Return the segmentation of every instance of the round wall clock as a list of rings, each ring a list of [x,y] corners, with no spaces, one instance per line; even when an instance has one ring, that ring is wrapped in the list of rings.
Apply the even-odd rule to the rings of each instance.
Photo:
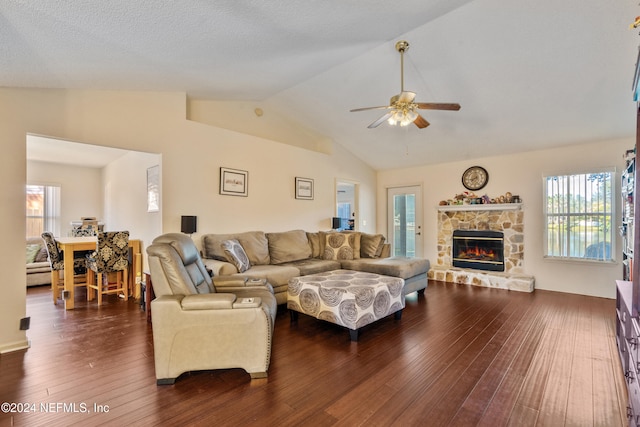
[[[466,189],[474,191],[479,190],[486,186],[488,182],[489,176],[487,171],[483,167],[477,166],[472,166],[466,170],[462,175],[462,184]]]

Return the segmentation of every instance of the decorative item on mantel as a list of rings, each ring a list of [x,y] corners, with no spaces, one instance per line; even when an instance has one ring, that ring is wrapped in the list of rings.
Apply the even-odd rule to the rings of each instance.
[[[514,195],[510,192],[507,192],[503,195],[491,199],[488,195],[478,196],[472,192],[466,191],[456,195],[451,199],[439,201],[439,206],[458,205],[464,205],[469,204],[473,205],[478,204],[498,204],[521,203],[522,201],[519,195]]]

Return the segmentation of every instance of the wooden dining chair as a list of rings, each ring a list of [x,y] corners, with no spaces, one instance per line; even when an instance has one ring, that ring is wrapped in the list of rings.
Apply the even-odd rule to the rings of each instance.
[[[87,283],[87,300],[92,301],[95,293],[97,293],[98,305],[102,305],[102,299],[103,295],[114,294],[121,295],[126,301],[129,295],[128,282],[129,248],[129,231],[116,231],[112,232],[99,232],[97,236],[97,250],[87,257],[86,262],[88,276]]]
[[[51,232],[44,232],[41,236],[45,244],[51,269],[51,286],[54,305],[61,297],[61,293],[64,289],[64,278],[63,274],[64,266],[64,253],[59,250],[57,242]],[[74,286],[79,287],[85,287],[87,283],[86,254],[80,253],[74,255]]]

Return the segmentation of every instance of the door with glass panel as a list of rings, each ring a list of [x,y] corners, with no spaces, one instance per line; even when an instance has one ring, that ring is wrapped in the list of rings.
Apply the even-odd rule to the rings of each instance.
[[[391,245],[391,256],[421,257],[423,253],[422,210],[422,186],[409,186],[405,187],[387,188],[388,213],[387,217],[388,221],[388,241]]]

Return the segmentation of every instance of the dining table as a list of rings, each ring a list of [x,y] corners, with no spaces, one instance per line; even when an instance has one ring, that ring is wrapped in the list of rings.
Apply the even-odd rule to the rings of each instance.
[[[64,252],[64,264],[63,275],[65,298],[63,298],[65,310],[70,310],[74,308],[75,287],[74,284],[74,252],[97,250],[97,236],[86,236],[84,237],[62,237],[56,238],[59,250]],[[129,244],[132,254],[132,265],[129,266],[129,274],[128,279],[130,295],[133,295],[136,299],[140,298],[140,284],[142,280],[143,269],[142,262],[142,241],[138,239],[130,239]]]

